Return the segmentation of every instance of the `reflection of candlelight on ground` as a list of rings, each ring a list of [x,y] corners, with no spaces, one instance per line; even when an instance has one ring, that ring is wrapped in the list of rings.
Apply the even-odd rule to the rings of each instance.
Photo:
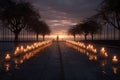
[[[10,54],[6,54],[5,59],[5,60],[9,61],[11,58]]]
[[[112,61],[114,63],[118,63],[118,59],[117,56],[113,56]]]
[[[7,73],[10,69],[10,64],[9,63],[5,63],[5,69]]]
[[[113,69],[113,73],[116,74],[117,74],[118,70],[118,68],[114,66],[111,68]]]
[[[97,56],[95,55],[89,55],[89,60],[95,60],[96,61],[97,60]]]
[[[105,74],[107,73],[103,70],[102,73]]]
[[[16,59],[14,59],[15,67],[15,69],[19,69],[19,65],[18,67],[19,63],[19,61],[16,57]]]
[[[21,64],[24,62],[22,58],[20,61],[20,65]]]
[[[103,59],[105,60],[100,60],[100,63],[102,67],[105,67],[107,64],[107,60]]]

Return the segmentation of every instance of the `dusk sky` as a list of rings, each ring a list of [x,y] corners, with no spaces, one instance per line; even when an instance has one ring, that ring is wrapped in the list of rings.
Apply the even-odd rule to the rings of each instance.
[[[52,34],[66,34],[67,30],[73,25],[77,23],[82,21],[82,20],[91,16],[95,14],[96,13],[96,9],[97,9],[99,5],[102,0],[28,0],[32,2],[36,9],[37,8],[40,12],[41,16],[43,20],[45,20],[50,27],[52,31]]]

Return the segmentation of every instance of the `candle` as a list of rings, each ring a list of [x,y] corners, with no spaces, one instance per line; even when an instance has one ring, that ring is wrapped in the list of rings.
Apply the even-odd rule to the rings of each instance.
[[[6,61],[7,59],[7,61],[11,59],[11,58],[10,54],[6,54],[5,59]]]
[[[104,54],[105,57],[108,57],[108,53],[106,51]]]
[[[18,46],[15,50],[14,55],[18,55],[18,54],[20,50],[20,48]]]
[[[100,51],[102,55],[103,54],[105,53],[105,48],[103,46]]]
[[[114,63],[118,63],[118,59],[117,56],[113,56],[112,61]]]
[[[104,58],[107,58],[108,57],[108,53],[106,51],[104,47],[102,47],[100,51],[100,56]]]

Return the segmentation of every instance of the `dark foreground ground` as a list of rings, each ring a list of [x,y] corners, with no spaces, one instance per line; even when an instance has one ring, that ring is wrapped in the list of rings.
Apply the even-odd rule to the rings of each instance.
[[[12,69],[8,72],[1,72],[0,75],[0,80],[120,80],[120,76],[119,69],[118,71],[119,66],[117,66],[117,73],[119,74],[114,74],[112,70],[112,68],[106,67],[101,67],[100,62],[98,61],[90,61],[87,56],[77,51],[72,48],[67,46],[65,42],[53,42],[52,45],[46,48],[33,57],[28,60],[24,61],[22,64],[17,67],[17,69]]]

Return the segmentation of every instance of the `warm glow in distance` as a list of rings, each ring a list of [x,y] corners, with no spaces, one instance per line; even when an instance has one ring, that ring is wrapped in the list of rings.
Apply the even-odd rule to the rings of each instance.
[[[65,40],[70,38],[72,37],[66,34],[54,34],[52,35],[50,35],[49,38],[56,39],[57,39],[57,35],[58,35],[60,41],[61,40]]]

